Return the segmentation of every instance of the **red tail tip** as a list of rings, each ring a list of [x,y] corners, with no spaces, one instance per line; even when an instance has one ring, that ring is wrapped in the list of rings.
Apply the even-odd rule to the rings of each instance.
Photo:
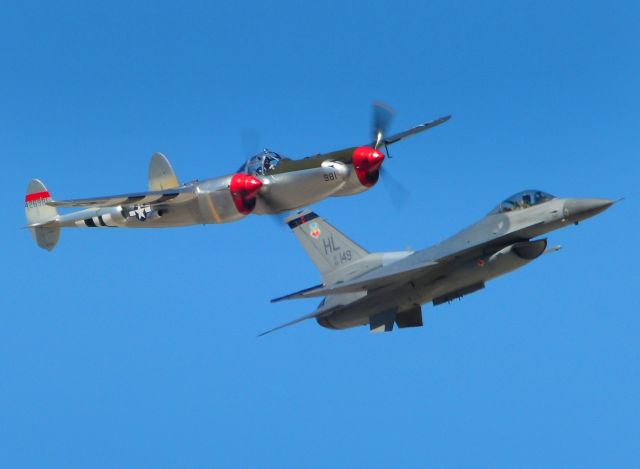
[[[25,198],[25,202],[30,202],[42,199],[46,199],[51,197],[50,193],[47,191],[44,191],[40,192],[28,194],[27,194]]]

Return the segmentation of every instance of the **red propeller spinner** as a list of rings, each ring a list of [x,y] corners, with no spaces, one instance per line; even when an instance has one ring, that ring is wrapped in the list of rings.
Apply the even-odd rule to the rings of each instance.
[[[358,147],[354,150],[352,159],[354,168],[357,176],[360,183],[366,187],[372,186],[379,180],[379,170],[385,158],[383,154],[374,148],[362,146],[363,147]]]
[[[239,212],[246,215],[252,212],[256,204],[256,198],[263,184],[260,180],[253,176],[242,173],[236,173],[231,178],[229,188],[234,204]]]

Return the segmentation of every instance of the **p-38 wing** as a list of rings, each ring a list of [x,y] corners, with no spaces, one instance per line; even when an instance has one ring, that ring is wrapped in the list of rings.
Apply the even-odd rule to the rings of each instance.
[[[384,136],[382,133],[378,134],[380,138],[376,138],[374,134],[374,141],[368,142],[364,145],[376,148],[384,146],[385,148],[390,145],[440,125],[448,121],[452,115],[447,115],[431,121],[417,125],[411,128],[389,136]],[[302,161],[308,160],[311,166],[313,160],[335,160],[350,164],[352,160],[353,150],[357,147],[349,147],[335,151],[314,155],[306,158]],[[289,169],[288,165],[284,165],[279,171]]]
[[[155,153],[152,157],[149,167],[148,192],[135,193],[88,198],[56,201],[52,200],[46,204],[55,207],[96,208],[126,205],[139,205],[162,206],[181,203],[195,199],[197,195],[194,185],[188,184],[180,186],[174,171],[166,157],[160,153]]]
[[[392,135],[387,137],[384,137],[380,140],[379,145],[384,146],[399,142],[399,141],[415,135],[422,132],[442,124],[448,121],[451,117],[449,114],[448,116],[444,116],[429,122],[423,123],[409,129]]]

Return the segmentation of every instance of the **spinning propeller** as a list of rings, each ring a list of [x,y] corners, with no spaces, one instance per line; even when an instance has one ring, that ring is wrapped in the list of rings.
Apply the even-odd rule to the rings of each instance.
[[[373,148],[377,150],[384,145],[386,157],[391,158],[385,138],[396,111],[390,106],[380,101],[374,101],[372,112],[373,144]],[[383,157],[378,166],[379,172],[381,174],[385,189],[393,204],[396,209],[401,208],[406,202],[411,193],[395,178],[391,174],[386,168],[382,166]]]
[[[387,132],[387,131],[395,113],[394,109],[382,102],[378,101],[373,101],[373,110],[372,119],[374,149],[378,149],[384,142],[384,136]]]
[[[394,109],[384,103],[378,101],[373,103],[373,148],[378,151],[383,145],[387,157],[391,158],[387,146],[437,126],[449,120],[452,117],[449,115],[441,117],[432,121],[421,124],[401,132],[391,135],[387,135],[387,131],[395,113]],[[399,182],[389,174],[389,172],[382,167],[380,162],[378,165],[379,172],[383,173],[383,179],[385,187],[392,200],[393,205],[397,208],[405,203],[410,194],[403,184]]]

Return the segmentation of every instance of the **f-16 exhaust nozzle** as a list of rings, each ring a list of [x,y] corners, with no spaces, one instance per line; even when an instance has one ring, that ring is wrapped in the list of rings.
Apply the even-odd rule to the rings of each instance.
[[[238,211],[243,214],[248,214],[252,212],[256,204],[256,198],[263,184],[258,178],[244,173],[236,173],[231,178],[229,189],[234,203]]]
[[[353,165],[358,179],[364,186],[368,187],[373,185],[378,181],[379,175],[379,170],[384,160],[384,154],[372,147],[358,147],[354,150],[353,157]]]
[[[611,206],[614,202],[614,200],[602,198],[573,198],[571,199],[566,199],[564,206],[564,216],[568,221],[576,223],[599,214]]]

